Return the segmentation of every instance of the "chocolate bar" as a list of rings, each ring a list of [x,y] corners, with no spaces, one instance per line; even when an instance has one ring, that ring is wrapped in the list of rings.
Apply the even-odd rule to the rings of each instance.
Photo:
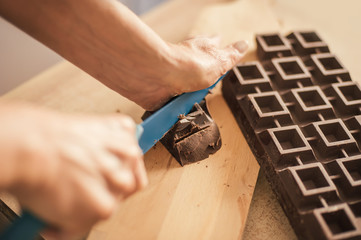
[[[258,162],[265,171],[268,180],[299,239],[361,239],[361,88],[352,80],[348,71],[337,57],[331,53],[328,46],[315,31],[295,31],[285,37],[278,33],[260,34],[256,36],[258,61],[244,63],[237,66],[224,77],[222,88],[223,95]]]
[[[202,103],[196,103],[190,113],[185,116],[183,115],[179,116],[179,120],[163,137],[160,141],[178,162],[183,166],[192,163],[200,161],[209,157],[210,154],[213,154],[219,150],[222,144],[220,133],[218,127],[209,114],[205,101],[200,102]],[[147,112],[142,117],[143,121],[153,113]]]

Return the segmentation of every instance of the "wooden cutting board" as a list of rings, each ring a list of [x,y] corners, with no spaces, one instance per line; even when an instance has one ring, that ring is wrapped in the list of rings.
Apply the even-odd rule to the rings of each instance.
[[[182,167],[171,156],[162,145],[158,144],[150,151],[144,157],[150,183],[146,189],[119,203],[120,206],[112,218],[94,227],[88,239],[219,239],[239,239],[242,235],[258,173],[259,167],[221,94],[219,86],[207,98],[208,105],[212,116],[219,126],[223,143],[221,150],[202,162]],[[61,111],[75,113],[91,113],[95,114],[122,113],[130,115],[136,122],[140,122],[140,117],[143,112],[141,108],[110,90],[68,62],[62,62],[27,82],[18,88],[4,96],[2,100],[14,100],[30,102]],[[261,0],[246,0],[231,2],[208,9],[202,13],[196,22],[191,34],[206,34],[221,33],[225,44],[240,39],[249,39],[253,48],[252,41],[254,32],[277,29],[278,24],[269,9],[269,1]],[[252,51],[247,57],[248,60],[255,57]],[[234,7],[239,10],[228,14]],[[175,27],[167,31],[178,31]]]
[[[193,28],[195,33],[216,34],[223,36],[225,41],[233,41],[245,37],[251,40],[250,45],[254,48],[254,33],[279,32],[286,34],[293,30],[316,30],[328,44],[332,52],[336,54],[350,72],[353,80],[361,84],[361,69],[359,65],[361,53],[360,43],[361,39],[361,31],[358,31],[361,18],[359,11],[361,7],[361,2],[357,0],[344,1],[322,0],[315,1],[311,0],[296,1],[282,0],[270,0],[266,1],[258,0],[246,1],[215,5],[206,9],[201,15]],[[289,240],[297,239],[283,211],[265,177],[261,170],[255,189],[242,239],[247,240],[262,240],[266,239]],[[254,54],[250,54],[247,59],[255,59]]]

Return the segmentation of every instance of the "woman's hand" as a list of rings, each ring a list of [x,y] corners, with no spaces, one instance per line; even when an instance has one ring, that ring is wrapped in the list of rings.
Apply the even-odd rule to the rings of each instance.
[[[138,63],[138,68],[132,76],[132,83],[127,90],[127,93],[123,92],[121,81],[112,81],[109,85],[112,89],[126,96],[144,108],[150,110],[154,110],[160,107],[173,96],[186,92],[194,91],[206,88],[212,85],[220,77],[238,63],[240,62],[248,48],[248,44],[244,41],[240,41],[222,48],[219,45],[219,38],[195,37],[182,42],[178,44],[170,44],[163,58],[157,59],[155,55],[146,61],[144,65]],[[141,61],[136,62],[141,63]]]
[[[108,218],[114,210],[117,200],[125,198],[148,184],[141,152],[135,136],[135,124],[130,118],[122,115],[115,115],[103,117],[93,116],[72,116],[52,112],[27,106],[13,105],[0,105],[0,144],[1,160],[0,186],[17,196],[22,206],[29,210],[55,228],[46,232],[58,239],[66,239],[86,233],[99,220]]]

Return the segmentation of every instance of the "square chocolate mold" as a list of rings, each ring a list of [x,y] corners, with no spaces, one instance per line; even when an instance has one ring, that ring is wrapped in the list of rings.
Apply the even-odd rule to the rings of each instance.
[[[287,40],[281,35],[277,33],[272,33],[268,34],[264,34],[258,35],[256,36],[257,48],[257,53],[259,58],[264,59],[269,59],[273,58],[278,57],[292,56],[291,46]]]
[[[325,235],[329,239],[360,239],[361,236],[359,230],[359,225],[354,215],[348,205],[344,204],[334,206],[325,208],[315,209],[314,214]]]
[[[300,103],[300,104],[305,111],[319,110],[322,109],[328,108],[332,108],[326,97],[317,85],[313,87],[303,88],[299,89],[295,89],[291,90],[295,93],[296,98]]]
[[[309,32],[298,32],[294,34],[299,38],[299,39],[303,46],[308,47],[310,46],[315,47],[320,47],[327,46],[321,39],[316,32],[312,32],[313,31]],[[299,36],[301,37],[298,37]]]
[[[324,192],[328,192],[336,190],[336,188],[334,184],[328,175],[321,163],[311,163],[309,164],[303,165],[289,168],[290,171],[298,185],[304,197],[305,196],[319,194]]]
[[[344,123],[341,119],[330,119],[332,120],[327,120],[315,122],[306,126],[302,128],[305,133],[317,156],[319,161],[323,162],[327,162],[335,159],[344,157],[346,153],[347,154],[355,154],[359,152],[356,142],[352,135]]]
[[[356,115],[358,116],[354,116],[346,120],[345,123],[356,141],[357,141],[360,150],[361,148],[361,115]]]
[[[294,192],[290,197],[293,204],[302,212],[308,211],[315,208],[323,207],[325,202],[328,203],[337,203],[340,201],[336,191],[336,187],[332,180],[321,163],[315,162],[302,165],[289,167],[280,173],[281,178],[282,178],[287,192]]]
[[[337,83],[333,84],[329,88],[325,90],[325,93],[334,98],[333,103],[334,101],[335,109],[340,116],[347,117],[357,115],[361,113],[360,109],[361,107],[361,92],[360,88],[357,83],[351,82],[345,82],[341,83]]]
[[[224,79],[222,89],[223,95],[258,162],[265,171],[266,175],[299,239],[361,239],[361,190],[360,185],[361,177],[360,164],[361,152],[356,142],[355,137],[361,146],[361,92],[359,87],[351,81],[350,74],[338,59],[330,53],[327,45],[318,34],[312,31],[295,31],[285,38],[278,34],[267,34],[257,35],[257,52],[260,59],[259,66],[269,78],[269,89],[259,87],[259,83],[252,85],[245,82],[254,80],[261,76],[253,69],[245,69],[241,94],[236,90],[235,83],[242,84],[232,70]],[[240,65],[256,64],[253,62]],[[294,56],[287,56],[290,52]]]
[[[241,85],[241,86],[248,85],[253,85],[260,84],[264,83],[269,84],[269,78],[262,66],[259,62],[251,62],[249,63],[248,63],[236,66],[233,70],[239,81]]]
[[[338,174],[334,181],[337,187],[340,195],[345,202],[354,202],[361,199],[361,155],[356,156],[347,157],[345,158],[336,160],[336,168],[332,170]]]
[[[349,104],[355,103],[360,104],[361,102],[361,91],[357,84],[353,83],[345,83],[343,84],[337,84],[337,88],[341,91],[342,95],[345,99],[345,103],[346,102]]]
[[[251,124],[253,129],[258,132],[264,129],[270,128],[277,127],[277,124],[288,125],[293,125],[292,120],[289,112],[278,92],[268,92],[251,94],[247,95],[247,97],[240,100],[240,103],[243,108],[245,113]]]
[[[264,82],[268,77],[264,72],[262,69],[262,68],[258,62],[256,62],[252,64],[243,65],[235,67],[237,68],[239,72],[239,80],[245,84],[247,84],[247,82],[255,83]]]
[[[276,92],[270,92],[266,93],[249,94],[249,97],[255,108],[261,117],[270,116],[275,116],[273,115],[288,113],[288,111],[278,93]]]
[[[329,52],[329,50],[328,46],[320,37],[316,32],[312,31],[296,31],[286,37],[292,41],[292,45],[294,49],[297,53],[299,55],[307,55],[315,53],[328,52]]]
[[[356,141],[355,140],[341,119],[334,119],[332,120],[328,120],[316,122],[304,128],[307,133],[315,137],[314,142],[312,145],[314,151],[318,157],[319,161],[328,162],[336,159],[345,156],[345,153],[350,155],[355,154],[359,152]]]
[[[343,100],[349,104],[355,103],[360,104],[361,102],[361,92],[357,84],[353,83],[346,83],[342,84],[337,84],[337,87],[340,91],[345,100]]]
[[[340,161],[341,168],[345,171],[346,175],[346,176],[352,185],[356,186],[361,186],[361,158],[358,158],[354,159],[349,159],[344,161]]]
[[[311,84],[311,75],[302,61],[299,57],[295,56],[292,57],[272,59],[271,61],[274,68],[276,70],[275,73],[276,74],[275,79],[277,86],[282,89],[287,88],[298,88],[298,82],[302,83],[302,85],[306,86]]]
[[[305,124],[316,121],[327,119],[335,118],[332,106],[323,92],[319,86],[314,86],[310,87],[292,89],[285,97],[293,104],[289,106],[289,108],[295,121],[299,124]]]
[[[295,128],[290,128],[292,129],[278,129],[272,132],[275,137],[276,141],[275,142],[278,147],[282,153],[287,153],[290,148],[292,152],[296,149],[302,148],[306,147],[306,143],[301,136],[300,132]]]
[[[331,147],[332,146],[338,146],[347,144],[352,143],[356,142],[355,141],[353,137],[348,130],[344,124],[340,119],[337,119],[333,120],[325,121],[314,123],[317,131],[322,139],[326,145],[327,146]]]
[[[349,203],[349,207],[350,207],[353,213],[356,217],[361,217],[361,202],[360,200],[355,202]]]
[[[350,81],[351,79],[350,75],[348,71],[342,64],[334,54],[328,53],[324,53],[320,54],[315,54],[311,55],[311,59],[313,64],[315,67],[315,76],[314,78],[317,83],[322,85],[327,84],[329,84],[342,81]]]
[[[300,164],[299,160],[304,163],[314,162],[315,160],[311,147],[298,126],[293,125],[293,126],[280,127],[276,128],[268,129],[260,133],[260,138],[263,143],[266,144],[266,149],[272,160],[274,168],[278,169],[282,169],[286,167],[298,165]]]
[[[225,76],[225,80],[229,79],[231,86],[230,86],[236,94],[238,99],[249,93],[255,93],[259,91],[272,91],[269,78],[261,64],[258,62],[248,62],[250,63],[240,64],[235,67]]]

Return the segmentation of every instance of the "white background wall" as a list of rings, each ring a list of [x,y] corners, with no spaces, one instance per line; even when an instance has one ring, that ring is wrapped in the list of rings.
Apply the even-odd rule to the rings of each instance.
[[[0,17],[0,95],[8,91],[42,71],[61,60],[62,58],[54,52],[18,29]],[[137,14],[141,14],[165,0],[120,0]]]

